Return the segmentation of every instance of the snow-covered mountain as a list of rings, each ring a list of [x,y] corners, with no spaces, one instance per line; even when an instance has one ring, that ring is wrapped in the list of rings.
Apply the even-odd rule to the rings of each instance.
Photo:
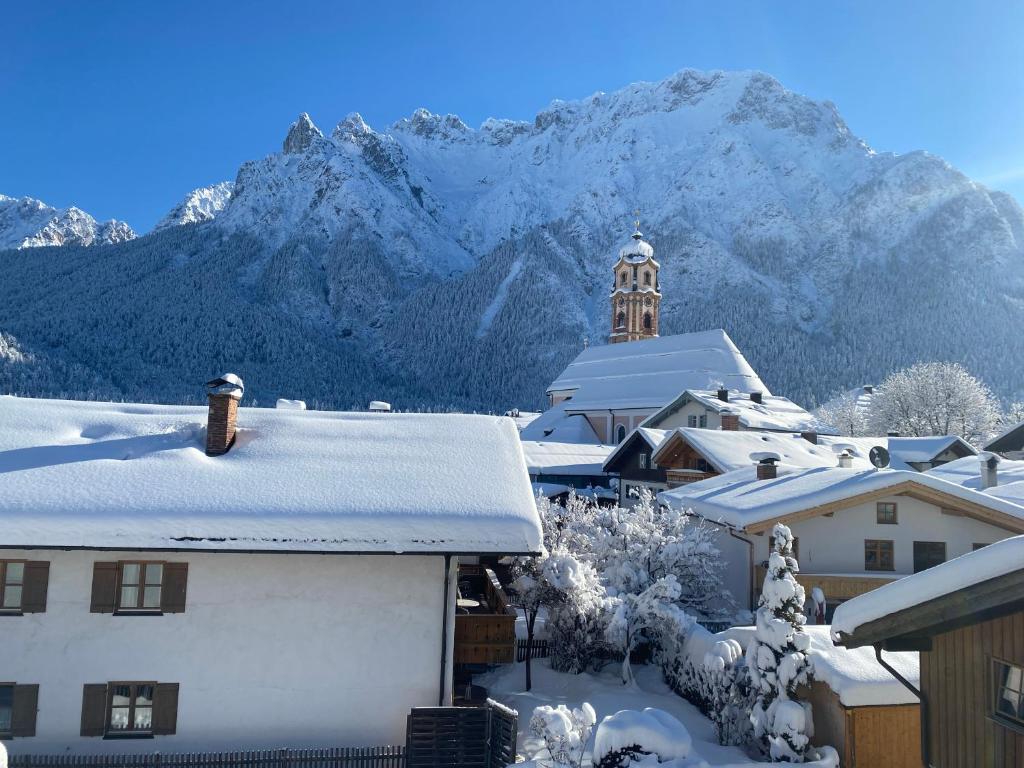
[[[76,207],[57,209],[31,197],[13,198],[0,194],[0,249],[23,248],[69,245],[74,244],[84,246],[125,242],[135,238],[135,233],[128,224],[115,220],[100,223],[87,213]]]
[[[123,392],[169,400],[194,395],[194,383],[226,364],[245,370],[249,391],[292,397],[345,406],[378,396],[402,404],[493,408],[538,405],[544,387],[584,343],[603,341],[609,324],[610,267],[637,210],[662,267],[662,333],[725,327],[772,390],[809,406],[838,390],[918,359],[961,360],[1004,395],[1022,394],[1018,371],[1024,356],[1013,329],[1024,323],[1024,213],[1013,198],[978,185],[934,155],[877,153],[850,131],[834,105],[794,94],[766,74],[685,71],[657,83],[643,83],[578,101],[553,103],[530,123],[491,119],[473,130],[456,117],[419,111],[385,130],[375,130],[353,113],[326,135],[304,114],[288,130],[281,152],[242,165],[229,200],[213,220],[195,228],[168,228],[112,250],[102,264],[81,261],[80,272],[62,263],[79,280],[54,310],[71,316],[58,332],[52,320],[16,310],[32,299],[57,301],[25,289],[0,296],[0,330],[104,373]],[[5,257],[0,267],[24,287],[36,265]],[[114,352],[132,349],[154,378],[140,385],[137,371]],[[85,297],[123,295],[128,305],[109,308]],[[233,330],[227,342],[216,330],[220,322]],[[172,213],[171,222],[197,220]]]
[[[153,232],[175,226],[203,223],[213,219],[222,212],[231,199],[234,187],[234,183],[230,181],[225,181],[213,185],[196,189],[192,191],[162,219],[155,226]]]

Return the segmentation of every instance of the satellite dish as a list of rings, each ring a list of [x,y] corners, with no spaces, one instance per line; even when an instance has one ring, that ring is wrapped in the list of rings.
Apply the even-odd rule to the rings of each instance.
[[[890,458],[888,450],[881,446],[874,446],[869,453],[869,459],[872,465],[878,469],[888,467],[890,463]]]

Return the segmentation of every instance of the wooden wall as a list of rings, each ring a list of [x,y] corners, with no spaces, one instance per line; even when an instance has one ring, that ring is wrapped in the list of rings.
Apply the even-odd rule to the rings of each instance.
[[[930,759],[934,768],[1024,768],[1024,734],[991,720],[992,674],[991,659],[995,657],[1017,665],[1024,665],[1024,611],[1008,616],[935,636],[932,652],[921,653],[922,688],[927,698],[929,723]]]

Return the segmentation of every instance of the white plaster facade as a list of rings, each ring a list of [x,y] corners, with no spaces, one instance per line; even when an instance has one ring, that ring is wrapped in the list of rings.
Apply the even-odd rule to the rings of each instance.
[[[39,685],[36,736],[6,742],[11,754],[176,752],[314,746],[404,744],[407,715],[411,707],[438,705],[440,689],[445,558],[441,555],[247,554],[6,550],[0,558],[50,561],[50,575],[46,612],[19,616],[0,616],[0,681]],[[80,736],[84,684],[114,681],[154,681],[180,684],[176,734],[145,739],[109,739]],[[181,614],[130,616],[90,613],[90,593],[94,561],[153,559],[189,563],[186,606]],[[449,578],[445,690],[450,692],[455,600],[453,557]]]

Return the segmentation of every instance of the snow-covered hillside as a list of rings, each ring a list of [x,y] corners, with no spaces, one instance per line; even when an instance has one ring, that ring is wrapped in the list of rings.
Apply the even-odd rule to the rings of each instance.
[[[135,233],[127,223],[116,220],[99,223],[90,215],[76,207],[57,209],[31,197],[13,198],[0,194],[0,250],[47,246],[108,244],[125,242],[135,238]]]
[[[225,181],[213,185],[196,189],[191,192],[161,220],[155,225],[153,232],[175,226],[202,223],[212,220],[226,207],[232,196],[234,183],[230,181]]]
[[[809,406],[835,392],[920,359],[960,360],[1005,396],[1022,395],[1018,371],[1024,356],[1012,329],[1024,322],[1024,213],[1013,198],[978,185],[934,155],[877,153],[848,129],[834,105],[796,95],[765,74],[685,71],[658,83],[642,83],[573,102],[555,102],[530,123],[488,119],[479,129],[421,109],[386,130],[375,130],[353,113],[326,135],[304,114],[288,130],[281,152],[242,165],[229,200],[212,221],[177,235],[173,227],[114,249],[103,264],[74,260],[63,295],[0,291],[0,326],[27,344],[62,354],[154,399],[186,398],[222,353],[211,318],[233,318],[232,331],[248,337],[231,360],[252,381],[266,380],[270,396],[300,397],[341,406],[381,396],[398,404],[498,408],[539,405],[544,387],[584,344],[603,342],[608,328],[610,269],[636,208],[662,267],[662,334],[725,327],[770,389]],[[24,287],[42,266],[5,257],[0,270]],[[112,352],[116,348],[140,354],[154,375],[144,382]],[[32,300],[51,301],[64,322],[21,311]],[[195,333],[165,334],[161,329],[188,314],[197,314]],[[117,269],[146,273],[127,284]],[[85,302],[114,292],[124,302]],[[198,369],[190,381],[173,376],[189,366]],[[176,211],[168,220],[197,221]],[[181,292],[181,303],[158,309]],[[295,361],[305,348],[314,359]]]

